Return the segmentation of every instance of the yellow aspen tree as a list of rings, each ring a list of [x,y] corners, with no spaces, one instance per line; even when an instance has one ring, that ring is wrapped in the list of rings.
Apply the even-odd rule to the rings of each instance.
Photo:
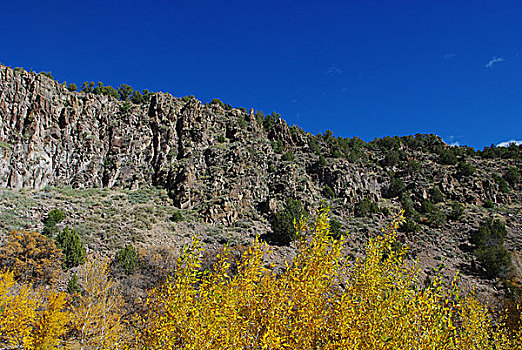
[[[116,349],[121,348],[126,336],[124,324],[121,319],[121,313],[123,305],[123,299],[115,287],[113,281],[109,278],[108,259],[91,255],[87,257],[86,262],[80,268],[78,272],[78,282],[82,290],[73,306],[69,325],[70,329],[68,349]]]
[[[318,212],[315,224],[311,226],[301,220],[296,225],[299,252],[281,275],[276,275],[263,266],[263,256],[268,249],[257,237],[250,248],[245,252],[234,276],[229,275],[229,263],[226,251],[208,273],[200,272],[202,247],[197,239],[191,247],[186,248],[178,260],[175,272],[165,283],[152,291],[148,299],[148,311],[142,320],[144,327],[137,334],[136,349],[356,349],[366,350],[387,349],[446,350],[520,349],[520,339],[509,337],[501,322],[494,323],[485,307],[470,294],[464,295],[457,287],[456,280],[446,286],[438,276],[428,288],[419,287],[417,266],[403,260],[407,250],[397,244],[396,231],[403,218],[401,214],[379,235],[369,240],[365,256],[354,262],[345,261],[342,252],[344,240],[333,239],[329,231],[328,208],[322,208]]]
[[[0,344],[14,348],[24,348],[31,344],[31,335],[34,323],[37,317],[36,309],[40,304],[31,297],[32,292],[30,286],[16,286],[13,272],[7,271],[0,273]]]
[[[65,310],[66,304],[66,294],[62,292],[47,292],[42,290],[37,295],[38,299],[46,302],[40,308],[36,322],[35,322],[31,336],[31,345],[26,349],[43,350],[58,349],[63,343],[62,337],[67,331],[67,324],[71,313]]]

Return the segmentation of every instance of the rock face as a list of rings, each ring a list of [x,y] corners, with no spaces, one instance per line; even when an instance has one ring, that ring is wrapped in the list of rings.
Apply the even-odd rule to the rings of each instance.
[[[193,98],[180,99],[164,93],[153,93],[146,103],[136,104],[120,101],[108,96],[82,92],[69,92],[66,87],[43,75],[14,70],[0,65],[0,187],[41,189],[46,186],[103,187],[135,188],[150,185],[166,188],[178,208],[198,210],[207,222],[229,224],[246,215],[267,215],[277,210],[279,203],[287,197],[300,198],[310,211],[324,196],[324,188],[327,184],[336,196],[333,205],[340,214],[350,211],[355,203],[366,197],[376,201],[382,198],[390,182],[390,170],[396,171],[418,202],[427,197],[427,189],[436,184],[447,199],[477,204],[489,200],[507,203],[513,199],[499,190],[499,185],[487,174],[510,164],[474,159],[473,163],[479,169],[476,177],[459,178],[455,166],[441,166],[434,161],[432,154],[406,150],[407,158],[423,164],[417,171],[409,172],[378,164],[384,157],[382,150],[366,148],[364,157],[350,160],[327,153],[329,140],[336,140],[330,135],[315,137],[295,127],[290,128],[282,119],[276,119],[268,126],[257,122],[254,113],[238,109],[224,109],[221,103],[204,104]],[[322,158],[309,142],[317,139],[326,158]]]
[[[71,212],[83,210],[82,217],[74,217],[79,222],[90,222],[93,228],[82,231],[92,248],[103,249],[110,237],[111,247],[137,239],[145,244],[179,246],[189,239],[188,229],[206,231],[204,242],[219,245],[229,241],[230,236],[251,238],[255,233],[270,233],[269,217],[281,208],[286,198],[299,199],[310,213],[327,197],[331,210],[331,217],[344,226],[343,232],[351,232],[347,239],[353,256],[360,254],[369,236],[377,233],[387,218],[385,208],[395,212],[410,205],[411,218],[423,228],[404,230],[398,239],[410,247],[411,257],[418,259],[427,275],[443,264],[449,271],[462,270],[465,282],[475,286],[477,281],[469,235],[484,218],[501,215],[508,226],[507,248],[513,251],[522,249],[522,182],[511,177],[509,185],[504,179],[508,169],[522,171],[522,146],[509,149],[510,154],[489,156],[463,147],[451,148],[434,135],[421,135],[385,138],[366,143],[357,138],[350,139],[336,138],[329,132],[314,136],[294,126],[290,127],[276,115],[266,116],[242,109],[233,109],[217,100],[205,105],[193,98],[177,98],[165,93],[155,93],[139,104],[121,101],[106,95],[71,91],[46,76],[0,66],[0,188],[41,190],[47,186],[54,187],[53,192],[67,192],[67,185],[82,193],[110,191],[115,202],[126,189],[161,190],[169,200],[155,206],[163,211],[160,230],[149,232],[151,223],[145,219],[154,214],[154,205],[125,211],[131,219],[116,219],[105,212],[115,213],[108,198],[99,202],[73,206]],[[20,209],[24,218],[38,220],[53,207],[41,204],[41,199],[22,200],[24,191],[5,190],[0,221],[1,226],[19,229],[14,212]],[[381,211],[371,217],[354,217],[356,207],[364,198],[377,203]],[[191,218],[185,223],[176,224],[173,232],[170,220],[172,204]],[[426,199],[435,201],[434,190],[443,200],[434,212],[423,211]],[[450,219],[457,201],[462,204],[465,212],[459,219]],[[281,246],[278,251],[280,267],[293,248]],[[21,193],[16,201],[5,196],[13,192]],[[498,204],[494,209],[483,208],[485,202]],[[113,220],[99,227],[94,222]],[[88,220],[87,211],[99,216]],[[39,194],[42,199],[49,195],[46,190]]]

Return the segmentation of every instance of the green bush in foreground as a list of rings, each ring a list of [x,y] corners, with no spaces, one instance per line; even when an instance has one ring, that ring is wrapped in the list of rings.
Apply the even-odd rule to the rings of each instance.
[[[73,229],[69,229],[69,227],[65,227],[65,229],[58,234],[56,238],[56,244],[62,251],[64,255],[63,258],[64,266],[67,268],[71,268],[80,265],[84,262],[86,255],[86,251],[84,246],[77,232]]]

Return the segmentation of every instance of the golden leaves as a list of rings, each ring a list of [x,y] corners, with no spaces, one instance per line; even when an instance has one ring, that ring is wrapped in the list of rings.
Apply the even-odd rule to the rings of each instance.
[[[318,210],[316,223],[311,228],[302,220],[295,223],[299,239],[299,253],[287,267],[285,273],[277,276],[263,267],[262,259],[267,247],[257,238],[243,256],[236,275],[228,276],[229,263],[226,252],[219,257],[211,272],[203,273],[199,272],[201,251],[198,240],[191,248],[187,248],[178,262],[179,268],[166,284],[154,290],[148,300],[149,311],[144,319],[145,329],[139,334],[140,348],[151,349],[402,349],[471,349],[508,348],[505,335],[489,318],[486,309],[471,296],[461,297],[455,283],[445,288],[437,277],[429,288],[418,288],[414,283],[418,275],[417,267],[406,264],[403,260],[405,248],[396,249],[396,230],[403,218],[401,213],[379,236],[369,240],[366,257],[349,266],[345,263],[341,251],[345,240],[335,240],[329,236],[328,208]]]

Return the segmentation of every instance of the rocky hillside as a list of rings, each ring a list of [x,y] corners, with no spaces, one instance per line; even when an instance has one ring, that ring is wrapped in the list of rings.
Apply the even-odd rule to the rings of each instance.
[[[335,137],[331,132],[313,135],[295,126],[290,127],[275,113],[266,116],[252,109],[232,108],[218,100],[205,104],[191,97],[177,98],[165,93],[153,93],[140,100],[121,100],[99,92],[76,92],[42,74],[0,66],[0,183],[5,230],[18,228],[6,218],[6,212],[35,220],[25,225],[38,230],[47,211],[57,206],[81,215],[74,216],[75,224],[87,222],[95,215],[100,226],[85,228],[82,237],[98,237],[89,241],[90,249],[108,249],[134,240],[131,235],[109,236],[104,221],[131,227],[134,221],[126,221],[116,209],[115,201],[147,188],[166,193],[158,207],[164,208],[159,215],[153,201],[147,201],[152,224],[136,228],[142,245],[186,243],[172,232],[197,230],[211,236],[219,226],[221,238],[208,240],[221,245],[233,236],[238,243],[252,238],[252,230],[271,237],[270,223],[276,213],[281,211],[287,198],[298,199],[311,214],[324,199],[332,208],[333,219],[342,232],[348,231],[352,255],[357,256],[366,239],[376,233],[390,214],[404,208],[409,219],[400,239],[411,247],[411,257],[419,260],[428,275],[441,266],[448,275],[461,269],[464,282],[489,288],[495,283],[483,277],[475,266],[469,235],[488,217],[500,217],[507,225],[506,247],[514,252],[522,247],[522,185],[519,174],[522,169],[522,147],[497,148],[491,147],[479,152],[467,147],[450,147],[434,134],[383,138],[366,143],[357,138],[349,139]],[[96,200],[99,206],[92,209],[82,200],[61,203],[48,197],[59,198],[64,189],[83,198],[90,188],[93,196],[108,191],[110,200]],[[177,211],[186,215],[183,223],[172,223],[168,218]],[[95,214],[96,208],[113,212]],[[281,247],[282,255],[289,253],[288,248]],[[18,203],[33,203],[20,209]],[[132,210],[132,200],[125,210]]]

